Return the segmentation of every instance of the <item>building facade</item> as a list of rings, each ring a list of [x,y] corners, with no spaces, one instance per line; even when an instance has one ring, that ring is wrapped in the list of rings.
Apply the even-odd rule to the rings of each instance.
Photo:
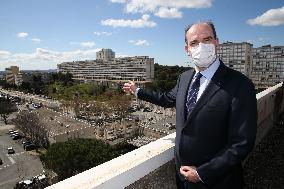
[[[284,70],[284,46],[275,46],[268,45],[257,48],[254,48],[252,52],[253,60],[252,70],[251,74],[251,78],[254,82],[257,87],[258,85],[258,88],[267,88],[271,86],[273,86],[283,81],[284,75],[283,76]]]
[[[227,43],[220,44],[218,51],[217,51],[219,56],[224,63],[226,65],[229,67],[234,69],[242,73],[248,77],[250,77],[252,62],[252,44],[245,42],[239,43],[225,42]]]
[[[107,61],[112,60],[115,58],[115,52],[114,52],[110,49],[102,49],[102,50],[96,53],[96,59],[99,60]]]
[[[68,62],[58,64],[58,72],[66,73],[68,72],[73,74],[74,79],[85,83],[94,82],[116,82],[114,83],[124,82],[129,80],[133,80],[139,83],[151,82],[154,78],[154,58],[150,58],[147,56],[134,56],[136,57],[115,58],[111,59],[103,60],[101,58],[94,60]]]
[[[218,54],[221,59],[227,66],[239,71],[250,78],[254,82],[256,89],[264,89],[275,85],[283,81],[284,75],[284,46],[274,46],[268,45],[256,48],[253,48],[252,44],[246,42],[238,43],[227,42],[219,45]]]
[[[16,77],[19,73],[19,67],[17,66],[10,66],[10,67],[5,69],[5,79],[8,84],[10,84],[15,85],[16,83]]]
[[[15,75],[15,85],[19,86],[22,85],[23,81],[23,78],[22,73],[18,73],[20,74]]]

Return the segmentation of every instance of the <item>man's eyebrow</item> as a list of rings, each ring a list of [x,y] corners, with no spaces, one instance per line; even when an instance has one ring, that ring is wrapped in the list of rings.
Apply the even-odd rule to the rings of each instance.
[[[193,43],[198,41],[195,39],[196,40],[189,41],[189,43]]]
[[[208,36],[204,38],[202,38],[206,40],[207,39],[213,39],[213,37],[212,36]]]

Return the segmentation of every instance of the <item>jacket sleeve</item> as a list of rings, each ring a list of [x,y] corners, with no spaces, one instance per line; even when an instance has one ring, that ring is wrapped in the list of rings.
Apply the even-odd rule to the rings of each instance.
[[[240,166],[242,162],[246,157],[252,150],[254,146],[256,134],[257,122],[257,104],[256,95],[255,91],[254,86],[251,81],[245,80],[241,84],[237,93],[232,99],[230,114],[228,120],[228,131],[227,145],[221,150],[217,153],[215,157],[208,162],[198,167],[197,171],[200,177],[205,184],[209,186],[213,186],[219,180],[225,177],[230,171],[237,166]]]
[[[171,91],[162,93],[163,92],[157,91],[152,91],[143,89],[139,89],[138,93],[137,94],[138,99],[146,101],[163,107],[170,108],[175,107],[177,93],[179,88],[180,79],[181,75],[178,80],[176,85]]]

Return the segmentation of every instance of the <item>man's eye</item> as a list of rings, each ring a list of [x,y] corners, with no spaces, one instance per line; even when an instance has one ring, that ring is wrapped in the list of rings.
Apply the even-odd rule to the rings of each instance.
[[[205,41],[208,42],[212,40],[212,38],[210,37],[208,38],[206,38]]]

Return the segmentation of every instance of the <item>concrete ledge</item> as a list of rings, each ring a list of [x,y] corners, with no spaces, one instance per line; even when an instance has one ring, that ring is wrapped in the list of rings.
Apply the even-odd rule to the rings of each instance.
[[[276,93],[282,85],[283,82],[282,82],[278,84],[265,90],[261,92],[256,94],[256,96],[257,100],[258,100],[266,96],[268,95],[266,94],[272,93]]]
[[[64,188],[73,189],[104,189],[109,188],[122,189],[128,186],[158,168],[170,161],[174,158],[174,147],[175,133],[173,133],[137,149],[124,155],[114,159],[84,172],[69,178],[46,188],[51,189],[60,189]]]
[[[129,186],[124,189],[176,189],[175,170],[175,165],[174,160],[172,160],[150,173],[144,177],[138,180]]]

